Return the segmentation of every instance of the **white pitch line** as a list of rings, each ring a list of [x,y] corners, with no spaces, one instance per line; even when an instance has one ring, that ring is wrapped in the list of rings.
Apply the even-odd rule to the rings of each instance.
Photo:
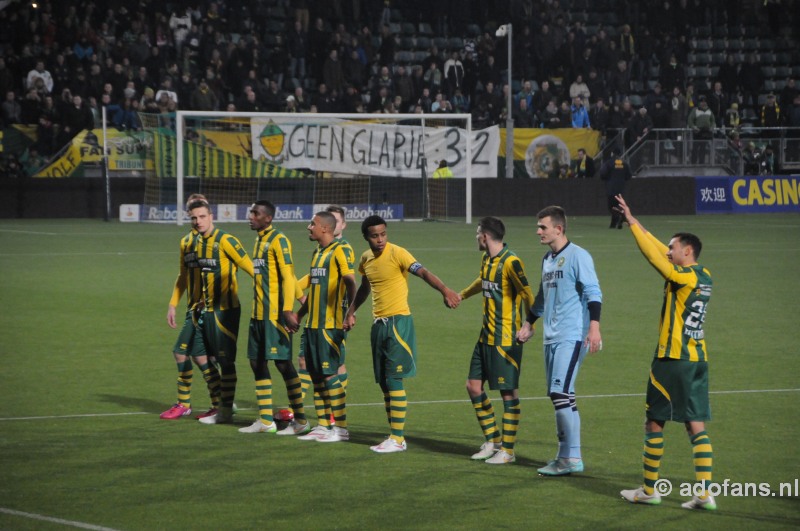
[[[118,531],[112,528],[101,526],[80,522],[51,517],[33,513],[29,513],[6,508],[0,506],[0,513],[32,519],[70,526],[78,528],[96,531]]]
[[[55,236],[59,234],[57,233],[48,232],[34,231],[20,230],[4,229],[0,229],[0,232],[7,233],[27,234],[30,235],[38,235]]]
[[[143,412],[126,412],[121,413],[76,414],[72,415],[27,417],[16,417],[0,418],[0,421],[33,420],[46,420],[78,418],[105,417],[139,415],[150,415],[155,413]],[[734,390],[711,391],[710,394],[745,394],[768,393],[800,392],[800,388],[786,388],[784,389],[768,389]],[[645,393],[627,393],[620,394],[577,395],[581,399],[645,397]],[[420,405],[428,405],[462,403],[471,403],[466,399],[450,399],[446,400],[408,401],[409,404]],[[348,403],[346,407],[367,407],[384,406],[384,402],[373,402],[369,403]],[[534,397],[519,397],[520,401],[543,400],[550,400],[549,396],[538,396]],[[238,408],[238,411],[249,411],[253,408]]]

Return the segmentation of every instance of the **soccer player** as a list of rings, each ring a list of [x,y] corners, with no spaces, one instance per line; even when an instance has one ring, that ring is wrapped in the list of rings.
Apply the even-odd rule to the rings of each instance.
[[[255,379],[259,416],[252,425],[238,430],[243,433],[276,432],[280,435],[291,435],[304,433],[310,430],[304,411],[300,379],[292,362],[292,334],[298,330],[297,318],[292,310],[295,297],[296,281],[293,264],[291,243],[283,233],[271,224],[275,213],[275,206],[267,200],[258,200],[250,208],[249,218],[251,230],[258,231],[253,256],[255,272],[254,281],[254,299],[249,331],[248,356]],[[273,417],[272,382],[267,362],[273,360],[283,378],[294,417],[283,430],[279,431]]]
[[[533,322],[543,316],[545,371],[548,395],[554,405],[558,442],[557,456],[544,467],[537,469],[540,475],[559,476],[583,471],[580,436],[580,418],[576,403],[575,384],[580,367],[587,351],[594,353],[602,348],[600,321],[602,295],[591,255],[584,249],[569,241],[566,234],[567,220],[564,209],[558,206],[548,206],[538,213],[537,233],[541,244],[551,248],[543,257],[541,280],[534,304],[528,314],[525,324],[519,328],[518,339],[523,343],[533,334]]]
[[[388,241],[385,220],[379,216],[372,215],[363,220],[361,227],[362,234],[370,248],[361,255],[358,270],[361,275],[361,283],[347,312],[344,327],[348,331],[355,325],[357,309],[365,302],[368,295],[372,293],[373,324],[371,330],[371,345],[375,380],[383,392],[385,408],[391,431],[390,436],[380,444],[370,447],[377,453],[403,452],[407,449],[404,433],[407,399],[403,379],[416,375],[416,344],[413,320],[408,303],[408,273],[416,275],[442,294],[445,305],[455,309],[460,302],[460,296],[446,285],[435,275],[420,264],[407,250]]]
[[[523,261],[514,254],[503,241],[506,229],[501,219],[494,217],[485,217],[479,221],[476,238],[479,250],[483,252],[479,276],[460,293],[462,300],[477,294],[483,294],[483,325],[472,355],[466,387],[485,439],[484,443],[471,459],[484,460],[490,464],[512,463],[516,460],[514,450],[520,415],[518,391],[522,357],[522,345],[516,341],[516,333],[535,298],[526,278]],[[484,391],[484,384],[488,380],[490,390],[499,390],[503,400],[502,435],[498,429],[492,404]]]
[[[334,236],[339,243],[352,269],[355,269],[355,256],[353,248],[344,237],[343,233],[347,226],[345,209],[341,206],[337,205],[329,205],[325,210],[333,215],[336,220],[336,224]],[[302,335],[301,340],[300,349],[298,355],[298,372],[301,379],[303,395],[304,401],[307,391],[311,386],[311,379],[306,368],[304,342]],[[348,380],[348,376],[345,364],[345,357],[343,351],[340,357],[340,363],[338,372],[340,381],[346,391]],[[347,296],[346,288],[343,283],[341,286],[341,302],[345,312],[349,306],[350,300]],[[301,290],[308,290],[308,274],[297,281]],[[303,297],[301,304],[306,300]]]
[[[216,412],[199,419],[203,424],[232,424],[233,404],[237,380],[235,363],[237,350],[237,340],[241,310],[238,295],[237,273],[239,268],[253,276],[253,264],[237,238],[214,226],[210,205],[205,201],[193,201],[188,207],[191,222],[198,232],[194,247],[200,269],[203,289],[203,310],[200,318],[203,337],[210,355],[214,356],[219,364],[221,376],[221,393],[220,404]]]
[[[187,311],[177,340],[173,348],[173,353],[178,369],[177,387],[178,391],[178,400],[172,407],[159,416],[163,419],[177,419],[191,414],[191,389],[193,374],[192,359],[201,371],[208,387],[211,400],[211,408],[197,417],[200,418],[215,414],[220,401],[220,377],[217,368],[208,358],[202,336],[202,332],[193,317],[196,311],[202,307],[202,284],[194,244],[198,234],[196,227],[193,222],[191,231],[180,240],[179,274],[175,282],[171,298],[168,306],[167,323],[173,329],[177,328],[176,316],[177,306],[185,290],[187,298]],[[186,207],[195,201],[208,201],[202,194],[191,194],[187,200]]]
[[[701,241],[693,234],[682,232],[674,234],[666,246],[649,233],[632,214],[622,195],[617,195],[618,210],[629,225],[640,251],[665,280],[664,295],[660,320],[659,339],[651,366],[647,389],[643,465],[644,484],[640,488],[620,491],[621,496],[629,502],[654,505],[660,504],[661,496],[654,488],[659,476],[660,461],[664,451],[663,428],[667,420],[683,422],[692,446],[696,481],[702,485],[701,493],[681,505],[688,509],[716,510],[717,506],[707,487],[711,483],[713,454],[710,438],[705,430],[705,421],[710,420],[707,350],[704,335],[703,325],[712,290],[711,272],[697,263],[702,247]]]
[[[335,238],[337,219],[332,213],[324,211],[316,213],[308,227],[310,240],[317,242],[318,246],[312,256],[309,278],[309,295],[297,314],[297,321],[308,313],[308,318],[302,334],[306,365],[314,385],[315,406],[320,424],[306,435],[298,438],[305,440],[316,440],[320,442],[337,442],[349,440],[346,415],[346,391],[340,381],[339,368],[345,353],[345,333],[343,327],[345,309],[342,304],[343,300],[354,300],[356,286],[354,272],[340,241]],[[330,426],[329,416],[332,412],[336,426]]]

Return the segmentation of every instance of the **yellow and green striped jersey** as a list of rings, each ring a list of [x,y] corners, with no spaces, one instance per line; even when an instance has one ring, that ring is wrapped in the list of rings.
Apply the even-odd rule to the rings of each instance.
[[[647,259],[665,280],[664,296],[659,327],[659,341],[654,355],[659,358],[668,358],[695,361],[709,361],[704,334],[703,325],[712,290],[712,281],[710,272],[705,268],[697,264],[683,267],[675,265],[667,258],[668,247],[637,225],[631,227],[639,248]]]
[[[343,327],[343,320],[345,308],[343,301],[343,295],[345,287],[343,277],[354,274],[351,263],[347,259],[344,249],[339,241],[334,240],[327,246],[323,248],[317,247],[313,254],[309,276],[309,290],[307,302],[308,308],[307,328],[328,329]]]
[[[480,276],[461,292],[462,299],[479,293],[483,293],[483,325],[480,335],[479,342],[490,345],[503,346],[512,346],[516,340],[516,333],[529,308],[533,303],[534,297],[526,276],[523,262],[504,244],[502,249],[495,258],[484,252],[481,263]]]
[[[237,272],[239,267],[253,277],[253,264],[240,242],[236,237],[216,227],[209,236],[197,235],[195,247],[198,263],[201,270],[205,307],[206,311],[225,310],[239,307]]]
[[[202,300],[202,282],[200,269],[197,260],[197,256],[195,248],[195,241],[198,235],[197,231],[193,230],[180,240],[179,274],[175,282],[169,305],[177,307],[184,291],[186,291],[187,297],[187,308],[191,309]]]
[[[280,231],[271,225],[258,233],[253,254],[253,262],[255,271],[254,280],[254,298],[252,318],[258,320],[265,320],[278,321],[282,311],[292,311],[295,298],[295,287],[296,281],[292,257],[292,250],[290,240]]]
[[[382,253],[377,258],[370,248],[362,254],[359,265],[359,273],[366,276],[371,286],[374,319],[400,315],[410,315],[410,309],[408,303],[408,286],[407,279],[411,266],[416,263],[415,258],[406,249],[387,242]]]

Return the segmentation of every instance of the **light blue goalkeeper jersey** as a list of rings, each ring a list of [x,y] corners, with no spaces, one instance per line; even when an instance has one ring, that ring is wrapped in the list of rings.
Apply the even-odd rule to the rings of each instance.
[[[588,334],[589,320],[588,302],[602,302],[602,295],[592,259],[589,252],[569,241],[562,250],[555,254],[551,251],[545,254],[542,264],[542,276],[538,292],[531,312],[543,321],[543,336],[545,344],[572,341],[583,341]]]

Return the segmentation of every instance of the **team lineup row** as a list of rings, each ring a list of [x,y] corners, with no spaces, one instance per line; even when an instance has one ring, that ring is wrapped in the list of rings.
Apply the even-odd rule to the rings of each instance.
[[[247,356],[255,379],[259,418],[239,432],[290,435],[325,443],[349,440],[346,410],[346,334],[356,326],[356,310],[372,295],[371,347],[375,380],[381,389],[390,430],[388,438],[370,449],[380,454],[406,451],[404,434],[407,402],[404,379],[416,375],[416,336],[408,299],[408,274],[413,274],[441,293],[445,306],[454,310],[464,298],[483,296],[483,325],[471,358],[466,387],[485,441],[471,458],[491,464],[512,464],[520,410],[518,388],[523,344],[534,335],[534,323],[541,317],[548,395],[554,407],[558,441],[557,456],[537,472],[545,477],[584,472],[575,384],[584,355],[602,350],[600,327],[602,295],[591,254],[567,239],[567,215],[561,207],[549,206],[537,214],[537,236],[546,247],[538,290],[534,297],[522,260],[504,243],[505,227],[501,219],[491,216],[480,219],[476,233],[477,247],[482,253],[479,277],[458,293],[448,287],[407,250],[388,241],[386,222],[379,216],[367,217],[360,228],[369,248],[358,258],[342,234],[346,226],[343,208],[333,205],[315,214],[308,227],[309,239],[317,243],[307,275],[297,280],[290,240],[271,224],[276,210],[270,201],[258,200],[250,207],[249,224],[258,234],[251,259],[237,238],[216,227],[208,200],[196,193],[186,203],[193,230],[180,241],[180,269],[166,315],[169,326],[177,328],[177,307],[185,290],[187,294],[187,312],[173,351],[178,368],[178,401],[160,417],[174,420],[191,414],[192,361],[202,371],[213,407],[197,417],[203,424],[231,424],[237,378],[235,364],[240,309],[236,272],[241,268],[254,279],[254,300],[249,329]],[[620,194],[615,209],[628,224],[641,252],[665,280],[665,303],[662,310],[660,335],[651,369],[647,394],[643,486],[620,492],[631,503],[658,504],[662,500],[654,488],[663,451],[663,429],[667,420],[683,422],[692,442],[696,480],[707,484],[711,481],[712,449],[704,424],[710,417],[706,347],[702,327],[711,293],[711,274],[696,262],[702,246],[694,234],[677,232],[665,246],[641,226]],[[273,411],[272,383],[268,362],[273,360],[285,383],[291,411],[287,411],[285,427],[279,430]],[[716,509],[716,503],[707,490],[682,505],[691,509]],[[318,425],[311,429],[303,404],[311,385]],[[503,410],[499,423],[485,389],[485,383],[502,396]],[[303,319],[297,370],[292,361],[292,335],[300,330]],[[356,284],[356,268],[362,281]]]

